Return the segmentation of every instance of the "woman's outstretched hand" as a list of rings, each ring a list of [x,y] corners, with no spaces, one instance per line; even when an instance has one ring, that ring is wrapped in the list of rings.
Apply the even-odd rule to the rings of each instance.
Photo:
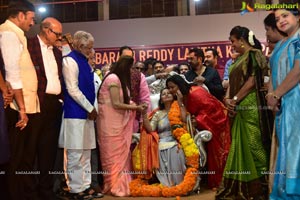
[[[147,114],[148,104],[147,103],[143,103],[137,106],[137,111],[141,112],[143,115],[145,111]]]

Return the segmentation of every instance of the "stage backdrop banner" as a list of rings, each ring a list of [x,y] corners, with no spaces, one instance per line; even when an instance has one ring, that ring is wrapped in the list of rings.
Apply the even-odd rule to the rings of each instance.
[[[143,45],[139,46],[134,46],[130,47],[134,50],[135,57],[135,61],[145,61],[147,58],[152,57],[162,61],[167,65],[174,64],[178,64],[186,61],[186,57],[188,53],[189,49],[196,47],[200,48],[204,51],[208,48],[214,48],[218,50],[219,56],[218,63],[225,66],[226,61],[230,58],[231,52],[231,43],[228,41],[218,41],[216,42],[189,43],[175,44],[156,45],[146,46]],[[116,62],[119,57],[119,52],[118,54],[119,47],[111,48],[95,48],[96,54],[96,67],[99,68],[108,63]],[[262,43],[264,55],[268,55],[269,51],[269,47],[266,47],[265,43]]]

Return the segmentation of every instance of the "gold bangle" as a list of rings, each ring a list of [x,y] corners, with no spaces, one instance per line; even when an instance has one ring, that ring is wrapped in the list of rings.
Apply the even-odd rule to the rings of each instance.
[[[226,100],[231,98],[227,97],[224,97],[223,100],[224,104]]]
[[[266,98],[271,95],[274,99],[279,100],[281,100],[279,99],[281,98],[272,92],[268,93],[267,93],[265,97]]]
[[[280,100],[280,97],[273,93],[273,98],[279,100]]]
[[[265,99],[266,98],[274,93],[268,93],[265,95]]]

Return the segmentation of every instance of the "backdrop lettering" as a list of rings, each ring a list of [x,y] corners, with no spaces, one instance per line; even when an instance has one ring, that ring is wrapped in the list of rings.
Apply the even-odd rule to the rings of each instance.
[[[145,61],[148,57],[153,57],[164,62],[166,65],[171,64],[178,64],[182,62],[186,61],[186,57],[189,50],[190,49],[195,47],[200,48],[204,51],[208,48],[214,48],[218,50],[219,56],[218,63],[225,66],[226,61],[230,58],[231,52],[231,46],[230,42],[226,41],[219,41],[217,42],[190,43],[178,44],[157,45],[145,46],[134,46],[130,47],[134,50],[135,57],[135,61]],[[96,54],[96,66],[99,68],[108,63],[112,63],[117,61],[119,57],[118,51],[119,47],[114,48],[95,48]],[[268,55],[269,51],[269,47],[266,47],[265,43],[262,43],[264,55]]]

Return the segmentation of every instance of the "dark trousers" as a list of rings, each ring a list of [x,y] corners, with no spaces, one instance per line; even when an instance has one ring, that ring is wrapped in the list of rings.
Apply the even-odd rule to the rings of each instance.
[[[4,103],[3,97],[0,89],[0,164],[4,164],[8,162],[10,154],[9,153],[9,143],[8,136],[6,118],[5,116]],[[1,172],[0,174],[1,176]]]
[[[16,124],[19,119],[19,113],[16,111],[8,107],[5,112],[6,112],[7,125],[8,129],[9,144],[10,148],[10,159],[8,163],[4,167],[5,175],[5,179],[4,181],[8,188],[8,190],[4,192],[9,194],[9,199],[14,200],[21,200],[25,199],[24,192],[24,187],[23,187],[25,175],[23,174],[28,173],[22,166],[22,159],[26,156],[24,149],[28,142],[28,138],[33,128],[36,124],[36,114],[27,114],[29,120],[26,127],[22,130],[15,127]]]
[[[54,176],[54,184],[53,191],[57,194],[58,194],[66,190],[67,190],[66,177],[65,178],[64,161],[64,149],[62,148],[58,148],[57,151],[55,162],[54,171],[58,173],[55,173]]]
[[[98,142],[96,142],[96,148],[91,150],[91,165],[92,177],[91,186],[94,188],[98,188],[96,187],[102,186],[103,182],[103,176],[101,173],[97,173],[103,170],[101,170],[101,163],[100,159]]]
[[[7,182],[7,175],[5,174],[7,170],[8,169],[7,164],[0,164],[0,189],[1,199],[9,199],[8,187]]]
[[[31,134],[27,138],[27,142],[24,148],[24,154],[27,155],[23,157],[21,167],[27,171],[38,172],[34,175],[32,174],[24,175],[24,182],[25,196],[27,200],[37,199],[50,200],[54,199],[53,187],[54,181],[54,166],[58,144],[58,139],[60,130],[62,114],[62,105],[59,101],[59,97],[56,95],[48,95],[46,94],[43,102],[41,105],[41,113],[35,114],[37,115],[36,120],[37,122],[35,127],[33,127]]]
[[[8,190],[5,177],[5,172],[7,168],[7,163],[9,160],[10,155],[9,148],[9,144],[7,128],[6,119],[5,115],[4,104],[2,94],[0,89],[0,189],[1,199],[8,199],[8,195],[7,190]]]

